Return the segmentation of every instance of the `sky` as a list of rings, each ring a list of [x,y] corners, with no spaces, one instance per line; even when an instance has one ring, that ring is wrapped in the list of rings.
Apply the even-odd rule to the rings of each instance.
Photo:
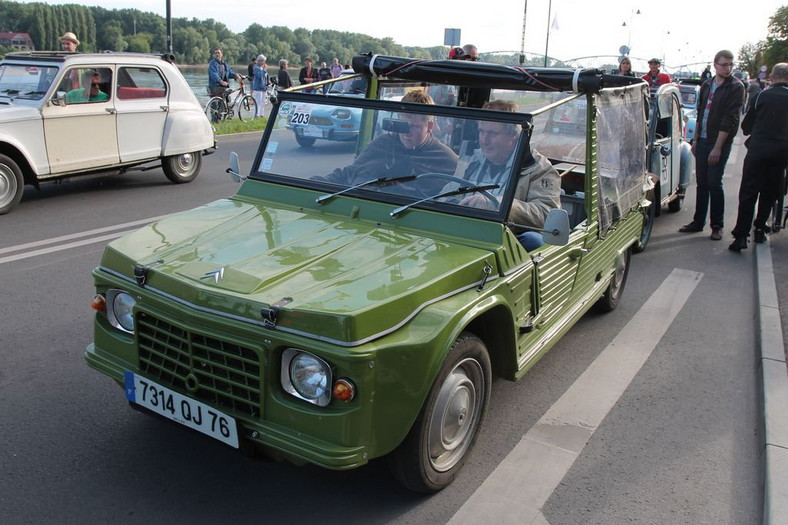
[[[565,61],[573,58],[597,55],[618,56],[620,46],[630,43],[630,56],[646,59],[659,56],[669,68],[689,63],[710,62],[718,50],[727,49],[736,54],[744,43],[756,43],[766,38],[769,18],[788,0],[750,0],[743,4],[729,2],[726,8],[717,0],[666,0],[645,2],[640,0],[486,0],[482,2],[434,0],[402,0],[379,3],[367,10],[358,8],[364,3],[317,0],[236,0],[226,3],[213,0],[171,0],[171,13],[174,18],[214,18],[234,32],[243,32],[252,22],[267,27],[277,25],[291,28],[324,29],[367,34],[376,38],[390,37],[399,45],[429,47],[444,44],[444,29],[458,27],[461,31],[461,44],[474,43],[481,52],[502,51],[519,52],[523,47],[523,22],[525,17],[524,49],[528,53],[547,54]],[[77,3],[108,8],[132,8],[166,15],[166,0],[117,0],[76,2],[72,0],[48,0],[49,4]]]

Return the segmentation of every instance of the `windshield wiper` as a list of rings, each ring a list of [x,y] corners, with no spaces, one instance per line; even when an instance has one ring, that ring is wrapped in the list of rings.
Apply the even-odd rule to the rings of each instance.
[[[483,185],[466,187],[465,186],[452,190],[442,192],[433,196],[427,197],[406,205],[400,207],[393,210],[390,214],[391,218],[396,218],[401,213],[407,210],[411,207],[427,201],[444,197],[480,192],[499,188],[499,184],[491,184],[487,185]]]
[[[316,203],[320,204],[334,197],[364,186],[376,184],[397,183],[415,179],[417,175],[406,175],[408,176],[392,177],[383,177],[372,179],[334,193],[322,195],[316,199]]]
[[[45,93],[48,91],[29,91],[19,96],[41,95],[47,94]]]
[[[0,94],[5,94],[10,96],[11,95],[15,95],[19,93],[19,90],[17,89],[9,89],[11,88],[0,91]]]

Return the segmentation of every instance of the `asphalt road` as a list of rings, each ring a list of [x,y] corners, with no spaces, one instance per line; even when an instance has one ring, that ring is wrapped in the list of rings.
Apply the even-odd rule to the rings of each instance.
[[[708,234],[677,234],[678,227],[690,220],[694,203],[694,185],[681,213],[658,216],[649,248],[634,258],[621,305],[611,314],[588,313],[519,383],[495,380],[489,416],[463,472],[453,485],[431,497],[406,492],[389,476],[384,459],[347,473],[254,460],[182,427],[134,412],[126,404],[122,389],[84,364],[83,353],[92,336],[92,274],[107,240],[148,220],[233,194],[237,187],[224,172],[230,151],[238,151],[245,171],[251,166],[258,135],[221,138],[218,153],[205,158],[202,173],[192,184],[170,185],[160,170],[76,179],[35,190],[28,187],[19,207],[0,219],[0,436],[0,513],[3,523],[364,523],[478,523],[472,508],[488,505],[485,522],[558,524],[595,523],[747,524],[759,522],[762,507],[760,455],[762,444],[755,321],[754,260],[750,253],[738,256],[727,251],[728,233],[722,242],[709,241]],[[544,458],[522,458],[529,437],[551,417],[577,405],[600,410],[598,424],[588,429],[560,478]],[[726,233],[735,221],[735,204],[744,150],[737,147],[726,176]],[[540,488],[545,501],[536,504],[541,521],[526,519],[527,501]],[[677,273],[694,276],[691,290],[672,279]],[[619,377],[632,374],[613,395],[610,377]],[[548,445],[561,446],[560,431]],[[633,366],[629,348],[641,361]],[[505,491],[494,492],[503,479]]]

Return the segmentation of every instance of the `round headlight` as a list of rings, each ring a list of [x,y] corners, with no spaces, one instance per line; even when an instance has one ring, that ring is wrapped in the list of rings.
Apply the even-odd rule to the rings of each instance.
[[[112,306],[108,313],[108,318],[111,324],[115,327],[130,333],[134,331],[134,325],[133,308],[136,302],[130,294],[119,290],[111,290],[107,292],[108,298],[108,303]]]
[[[320,359],[310,354],[302,353],[293,358],[290,364],[290,377],[291,383],[297,394],[306,400],[321,406],[327,405],[330,400],[331,391],[330,384],[330,371],[328,365]]]
[[[341,120],[349,120],[352,116],[352,112],[347,109],[341,108],[337,108],[332,112],[332,116],[336,119]]]

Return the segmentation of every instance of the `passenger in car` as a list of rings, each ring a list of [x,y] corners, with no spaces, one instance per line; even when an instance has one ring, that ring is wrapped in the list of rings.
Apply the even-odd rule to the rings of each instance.
[[[401,113],[398,119],[407,123],[408,131],[387,133],[374,139],[350,166],[339,168],[327,175],[314,177],[314,179],[342,184],[353,185],[380,177],[395,177],[428,173],[436,173],[453,174],[457,165],[457,155],[432,135],[435,124],[434,116],[428,115]],[[421,90],[414,90],[406,94],[401,101],[414,103],[433,104],[432,98]]]
[[[526,231],[526,227],[543,228],[545,219],[550,210],[560,207],[560,176],[548,159],[532,148],[520,169],[514,198],[508,219],[517,225],[514,230],[526,250],[531,251],[543,244],[541,233]],[[476,150],[462,177],[479,185],[500,183],[505,186],[506,178],[511,171],[516,153],[516,147],[521,130],[520,125],[496,122],[479,121],[479,137],[480,149]],[[518,110],[516,102],[505,100],[495,100],[485,104],[485,109],[514,112]],[[460,204],[483,208],[490,205],[489,200],[482,195],[474,194],[463,199]],[[489,191],[494,196],[503,194],[504,187]]]
[[[92,70],[88,70],[83,73],[82,78],[82,83],[83,87],[69,91],[66,95],[66,102],[71,103],[101,102],[109,100],[109,95],[100,90],[101,80],[100,74],[96,71]]]

